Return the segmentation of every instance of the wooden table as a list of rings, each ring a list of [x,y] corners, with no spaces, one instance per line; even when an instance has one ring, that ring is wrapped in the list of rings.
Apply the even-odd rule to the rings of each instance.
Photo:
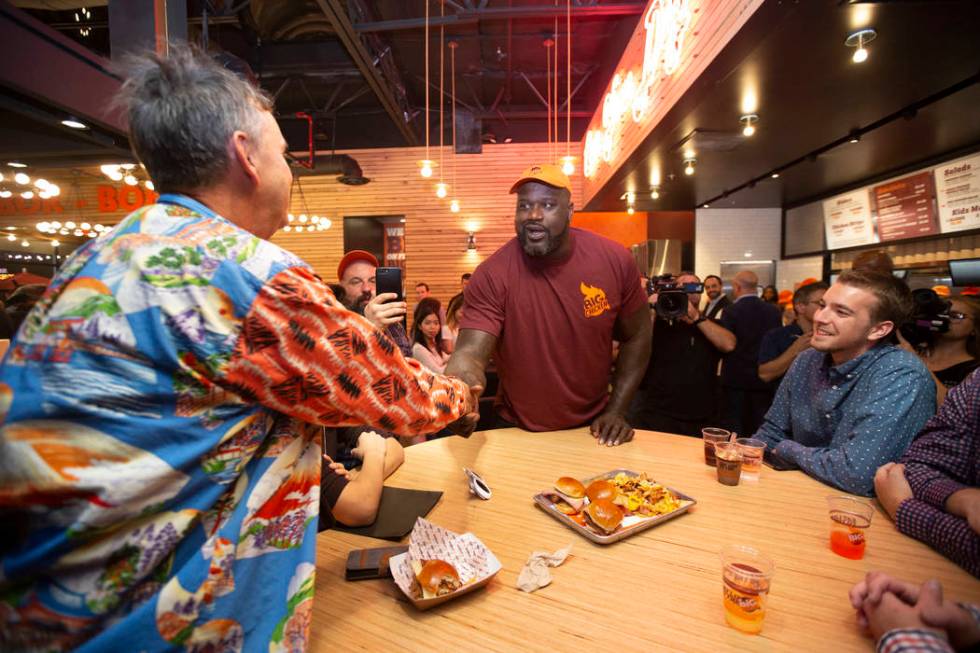
[[[585,429],[535,434],[513,428],[438,440],[407,448],[405,464],[387,483],[401,487],[442,490],[445,494],[428,519],[455,532],[474,532],[495,554],[505,567],[488,587],[424,613],[416,610],[390,580],[344,582],[346,555],[351,549],[385,545],[384,541],[332,531],[322,533],[318,540],[316,589],[310,651],[361,650],[667,650],[872,650],[872,642],[858,631],[846,592],[870,570],[878,569],[915,582],[938,577],[948,596],[980,603],[980,582],[926,546],[899,533],[879,508],[869,529],[867,553],[862,561],[847,560],[830,552],[826,496],[835,491],[799,472],[778,472],[764,467],[760,482],[729,487],[717,483],[714,468],[704,465],[700,439],[640,431],[633,442],[619,447],[600,447]],[[693,496],[699,503],[690,513],[608,546],[592,544],[535,506],[531,497],[564,474],[583,479],[619,467],[650,473],[656,480]],[[773,557],[776,567],[764,630],[757,636],[743,634],[724,624],[719,552],[728,543],[748,543]],[[572,557],[553,571],[553,584],[530,595],[516,589],[516,579],[529,554],[536,550],[553,551],[573,543]],[[469,495],[463,466],[479,471],[494,492],[487,503]]]

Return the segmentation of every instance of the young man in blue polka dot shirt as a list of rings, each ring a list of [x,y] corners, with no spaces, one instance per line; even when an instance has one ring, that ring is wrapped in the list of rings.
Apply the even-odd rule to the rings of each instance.
[[[843,273],[825,294],[815,318],[811,347],[798,356],[782,381],[774,402],[755,437],[765,441],[776,459],[796,465],[814,478],[850,493],[868,496],[874,495],[874,476],[878,466],[898,460],[927,420],[935,413],[935,388],[931,375],[918,358],[889,343],[891,334],[908,317],[912,307],[911,292],[905,284],[888,274],[854,270]]]

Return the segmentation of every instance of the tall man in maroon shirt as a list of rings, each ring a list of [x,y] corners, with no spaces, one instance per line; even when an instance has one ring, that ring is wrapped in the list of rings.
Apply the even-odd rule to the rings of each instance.
[[[646,368],[650,353],[650,323],[646,296],[637,282],[640,273],[626,248],[591,232],[569,227],[573,209],[568,177],[556,166],[544,164],[528,168],[510,190],[518,195],[515,218],[516,236],[477,268],[465,292],[466,307],[457,344],[446,371],[477,387],[485,386],[485,369],[492,354],[501,379],[495,407],[499,425],[512,424],[531,431],[560,430],[590,424],[592,434],[600,444],[612,446],[628,442],[634,434],[624,415]],[[609,392],[613,339],[621,344]]]

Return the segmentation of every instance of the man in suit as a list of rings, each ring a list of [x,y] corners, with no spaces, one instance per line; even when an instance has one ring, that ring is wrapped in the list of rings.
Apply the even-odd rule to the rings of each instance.
[[[758,296],[758,278],[755,273],[745,270],[735,276],[732,283],[735,300],[723,313],[720,324],[736,335],[736,345],[734,350],[725,356],[722,366],[721,381],[724,396],[723,421],[725,427],[747,437],[757,431],[772,401],[773,391],[771,384],[761,380],[758,375],[758,361],[760,344],[765,333],[782,326],[780,310],[777,306],[763,301]]]
[[[726,307],[730,306],[732,302],[723,291],[723,283],[721,278],[716,275],[710,275],[705,277],[704,286],[705,293],[708,300],[702,311],[702,317],[709,319],[719,319],[719,315]]]

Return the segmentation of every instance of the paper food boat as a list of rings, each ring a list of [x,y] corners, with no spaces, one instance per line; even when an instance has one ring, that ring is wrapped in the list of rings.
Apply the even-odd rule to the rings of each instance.
[[[420,610],[425,610],[473,591],[486,585],[502,568],[501,563],[477,537],[470,533],[458,535],[419,517],[411,533],[409,551],[390,558],[389,563],[394,581],[409,600]],[[415,577],[411,564],[412,560],[426,560],[439,559],[450,563],[455,567],[464,586],[452,593],[427,599],[414,597],[412,587]]]

